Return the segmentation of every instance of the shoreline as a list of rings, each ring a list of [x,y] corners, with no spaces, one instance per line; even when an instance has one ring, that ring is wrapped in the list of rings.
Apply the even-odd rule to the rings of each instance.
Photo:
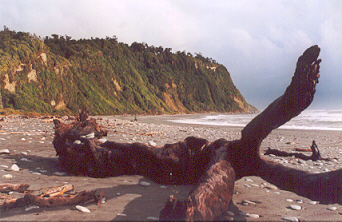
[[[198,127],[207,127],[228,128],[226,129],[233,128],[237,128],[242,130],[245,126],[223,125],[215,125],[196,123],[192,123],[172,122],[173,118],[174,119],[176,120],[181,118],[182,119],[186,118],[189,119],[196,119],[212,115],[212,116],[217,115],[233,115],[235,114],[219,113],[206,114],[198,113],[196,114],[174,114],[168,115],[170,114],[152,115],[141,115],[143,116],[136,115],[138,120],[138,122],[149,123],[155,123],[169,125],[178,125]],[[291,128],[278,128],[274,130],[295,131],[308,131],[337,132],[341,132],[342,134],[342,130],[322,129],[313,129],[307,128],[309,129]],[[97,117],[104,118],[113,117],[114,119],[116,118],[121,120],[134,121],[135,115],[116,115],[110,116],[101,115],[97,116],[90,116],[93,118],[99,118]]]
[[[24,118],[12,116],[13,117],[5,117],[1,123],[0,142],[1,149],[9,148],[10,154],[0,154],[0,175],[9,174],[14,176],[10,179],[1,178],[2,183],[27,183],[31,185],[29,189],[36,190],[46,187],[68,184],[73,184],[77,193],[86,190],[97,190],[97,194],[104,190],[104,195],[107,199],[105,203],[98,206],[94,203],[83,205],[91,210],[91,213],[83,213],[75,209],[75,206],[68,206],[49,208],[41,208],[25,211],[24,207],[13,209],[0,213],[0,221],[26,220],[31,221],[51,220],[55,221],[106,220],[123,221],[140,220],[153,220],[159,218],[159,212],[165,204],[170,195],[174,195],[178,198],[184,198],[193,186],[165,186],[155,183],[144,177],[135,175],[129,176],[125,175],[116,177],[104,178],[95,178],[69,175],[57,176],[55,172],[60,171],[55,151],[52,144],[54,133],[52,119],[40,118]],[[235,193],[229,211],[233,212],[235,216],[226,215],[223,219],[229,221],[233,220],[260,221],[279,221],[286,217],[295,217],[300,220],[342,221],[342,205],[336,204],[309,204],[311,200],[277,188],[270,189],[263,187],[264,181],[259,177],[252,177],[245,177],[235,182]],[[108,131],[107,139],[111,141],[132,143],[136,142],[149,143],[154,143],[158,146],[183,140],[189,136],[199,136],[211,142],[220,138],[231,140],[240,139],[242,127],[204,126],[164,122],[170,115],[159,116],[137,116],[138,121],[134,121],[134,115],[131,116],[93,116],[99,124],[104,126]],[[321,173],[342,168],[342,137],[341,132],[332,131],[275,129],[261,144],[262,153],[269,147],[285,151],[292,151],[296,147],[310,147],[314,138],[323,157],[339,158],[336,162],[332,161],[301,161],[290,157],[282,158],[269,156],[265,157],[290,167],[310,171],[314,173]],[[21,170],[17,172],[6,170],[13,164],[17,164]],[[294,204],[299,205],[303,208],[298,211],[288,208]],[[142,181],[150,182],[149,186],[144,187],[138,184]],[[23,195],[15,192],[9,196],[16,197]],[[254,202],[256,204],[245,204],[244,199]],[[239,214],[245,212],[260,218]],[[171,115],[174,119],[180,116]],[[336,207],[333,211],[327,208]],[[303,200],[297,204],[296,200]],[[64,122],[68,122],[65,117]]]

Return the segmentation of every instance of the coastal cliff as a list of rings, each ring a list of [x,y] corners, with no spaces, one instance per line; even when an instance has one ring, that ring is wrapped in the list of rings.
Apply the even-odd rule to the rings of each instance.
[[[104,115],[129,113],[133,114],[167,114],[205,112],[254,112],[256,108],[248,104],[234,84],[227,69],[213,59],[203,57],[200,53],[195,55],[180,51],[173,53],[171,48],[149,46],[145,43],[139,43],[135,42],[130,45],[118,42],[116,36],[103,39],[96,38],[75,40],[68,36],[61,36],[54,34],[50,37],[41,38],[29,33],[12,31],[5,27],[0,33],[0,77],[2,101],[4,108],[54,114],[65,114],[76,113],[81,108],[89,110],[92,115],[100,114]]]

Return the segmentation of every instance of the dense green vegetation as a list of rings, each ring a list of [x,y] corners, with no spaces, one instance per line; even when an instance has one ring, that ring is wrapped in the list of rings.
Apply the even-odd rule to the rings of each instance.
[[[172,53],[170,48],[149,46],[145,43],[139,43],[135,42],[130,45],[118,42],[116,36],[103,39],[96,38],[75,40],[68,36],[53,35],[42,39],[28,33],[11,31],[6,27],[0,33],[0,71],[2,100],[4,108],[12,108],[18,110],[63,114],[76,113],[81,107],[89,110],[91,114],[113,114],[134,113],[139,114],[184,113],[213,111],[218,112],[239,112],[254,111],[255,108],[246,103],[243,97],[234,85],[226,68],[212,59],[206,58],[199,54],[194,55],[184,52]]]

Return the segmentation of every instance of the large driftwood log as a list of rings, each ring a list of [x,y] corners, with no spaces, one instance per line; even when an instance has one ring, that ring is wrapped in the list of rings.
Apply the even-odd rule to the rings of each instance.
[[[342,181],[342,170],[321,174],[310,174],[306,172],[288,168],[279,164],[263,159],[260,155],[260,145],[263,139],[267,137],[272,130],[277,128],[302,112],[312,102],[319,76],[319,64],[321,60],[317,59],[320,51],[319,46],[312,46],[299,57],[294,75],[284,94],[272,103],[243,129],[241,140],[229,141],[222,139],[212,142],[201,138],[189,137],[184,140],[174,144],[167,144],[158,148],[140,143],[122,143],[110,142],[100,143],[98,139],[107,132],[93,120],[87,120],[87,113],[81,112],[77,122],[67,125],[55,119],[55,138],[53,142],[61,164],[69,173],[86,175],[94,177],[103,177],[127,174],[138,174],[148,177],[156,182],[166,184],[194,184],[194,188],[186,199],[177,201],[172,196],[161,212],[160,219],[211,220],[226,212],[232,199],[235,180],[244,176],[257,175],[283,189],[295,192],[300,195],[320,201],[342,203],[341,187]],[[94,133],[94,138],[90,138],[89,133]],[[74,143],[75,139],[83,143]]]

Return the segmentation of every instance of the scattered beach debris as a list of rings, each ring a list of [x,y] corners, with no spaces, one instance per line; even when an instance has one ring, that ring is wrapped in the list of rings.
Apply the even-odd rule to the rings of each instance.
[[[282,151],[275,149],[271,149],[269,146],[268,148],[264,154],[265,155],[272,155],[284,157],[293,157],[299,158],[303,160],[310,160],[314,161],[321,160],[326,160],[328,161],[332,159],[330,158],[322,158],[320,152],[316,143],[314,139],[310,148],[312,154],[311,156],[307,156],[303,154],[299,153],[291,153],[283,151]]]
[[[142,133],[139,135],[151,136],[151,137],[156,134],[162,134],[162,132],[150,132],[146,133]]]

